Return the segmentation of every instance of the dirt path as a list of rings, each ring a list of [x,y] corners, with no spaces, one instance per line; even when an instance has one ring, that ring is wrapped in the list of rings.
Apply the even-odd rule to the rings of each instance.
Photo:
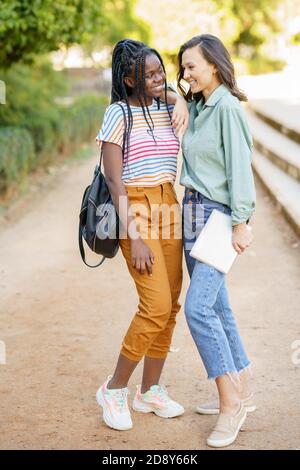
[[[123,433],[107,428],[102,421],[94,396],[98,386],[112,370],[119,351],[121,340],[136,306],[136,294],[121,255],[94,270],[85,267],[80,259],[77,246],[78,211],[84,186],[89,183],[96,157],[82,162],[78,161],[64,171],[60,171],[38,201],[21,218],[1,229],[0,236],[0,300],[1,322],[0,339],[6,343],[7,365],[0,365],[0,414],[0,449],[206,449],[205,439],[216,417],[202,417],[194,413],[194,407],[200,401],[210,398],[214,391],[213,384],[209,384],[186,325],[182,310],[179,316],[173,344],[180,351],[170,353],[162,381],[169,387],[170,394],[185,406],[186,412],[180,419],[164,420],[154,416],[133,414],[134,429]],[[300,449],[300,366],[292,362],[292,343],[300,337],[300,248],[295,237],[270,202],[262,189],[258,187],[258,208],[254,223],[255,242],[250,250],[235,265],[228,280],[232,301],[249,354],[254,363],[255,385],[258,410],[249,416],[242,432],[232,449]],[[132,393],[142,374],[140,365],[129,383]],[[188,280],[186,270],[182,298],[187,290]]]

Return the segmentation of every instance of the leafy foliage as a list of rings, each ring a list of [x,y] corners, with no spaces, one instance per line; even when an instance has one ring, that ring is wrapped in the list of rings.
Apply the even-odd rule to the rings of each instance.
[[[134,2],[130,0],[10,0],[0,0],[0,61],[1,67],[8,67],[17,62],[32,62],[37,54],[44,54],[59,49],[61,45],[68,46],[76,43],[89,45],[98,39],[103,44],[110,44],[122,38],[127,33],[132,32],[145,38],[147,34],[146,28],[134,15]]]

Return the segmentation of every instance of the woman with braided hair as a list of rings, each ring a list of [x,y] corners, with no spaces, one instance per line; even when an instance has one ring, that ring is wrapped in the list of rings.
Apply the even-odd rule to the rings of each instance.
[[[147,413],[152,412],[163,418],[170,418],[181,415],[185,410],[182,406],[169,398],[167,390],[158,383],[170,346],[177,315],[180,308],[178,301],[182,280],[182,246],[180,209],[173,186],[176,177],[177,157],[180,145],[174,130],[183,132],[187,125],[188,113],[184,98],[171,92],[167,92],[166,77],[163,61],[157,51],[148,47],[142,42],[127,39],[117,43],[113,51],[111,104],[107,109],[96,141],[102,146],[105,175],[123,230],[120,240],[120,246],[130,274],[135,283],[139,299],[138,308],[125,336],[114,374],[107,379],[97,391],[96,398],[103,411],[103,418],[106,424],[114,429],[125,430],[132,428],[131,415],[128,406],[128,382],[139,361],[144,357],[144,365],[142,383],[137,389],[132,406],[135,411]]]

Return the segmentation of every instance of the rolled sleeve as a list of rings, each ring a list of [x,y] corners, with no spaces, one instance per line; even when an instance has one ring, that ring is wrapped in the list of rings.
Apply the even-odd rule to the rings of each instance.
[[[230,196],[232,215],[232,225],[236,225],[247,221],[251,216],[255,210],[256,196],[253,173],[251,163],[251,159],[253,144],[252,138],[244,115],[243,109],[239,107],[224,107],[221,111],[222,138],[224,150],[226,172]]]

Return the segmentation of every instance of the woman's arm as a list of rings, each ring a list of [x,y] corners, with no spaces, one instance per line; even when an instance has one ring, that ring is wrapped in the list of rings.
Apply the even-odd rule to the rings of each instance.
[[[251,216],[255,207],[255,190],[253,174],[251,164],[252,140],[242,109],[235,107],[225,107],[221,111],[222,139],[225,157],[225,166],[231,202],[233,233],[233,245],[237,252],[240,254],[249,246],[253,238],[252,234],[247,225],[247,221]]]
[[[103,142],[103,159],[106,181],[122,226],[127,228],[127,235],[130,239],[131,245],[131,258],[132,264],[142,275],[147,271],[150,276],[152,273],[152,265],[154,262],[154,255],[150,248],[145,243],[138,232],[134,216],[130,215],[130,206],[126,190],[123,181],[122,183],[123,161],[123,154],[120,146],[109,142]]]
[[[173,110],[172,119],[172,124],[174,128],[177,135],[182,134],[186,131],[189,121],[189,112],[186,100],[180,95],[174,91],[167,89],[167,104],[175,105]],[[163,91],[160,97],[161,101],[165,101],[165,92]]]

